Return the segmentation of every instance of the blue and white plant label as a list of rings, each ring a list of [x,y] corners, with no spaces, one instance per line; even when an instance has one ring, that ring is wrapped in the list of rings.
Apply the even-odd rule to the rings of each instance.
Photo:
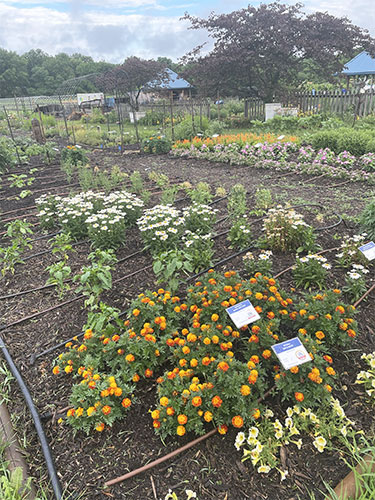
[[[285,370],[289,370],[291,368],[305,363],[311,361],[311,356],[307,351],[298,337],[296,337],[291,339],[274,345],[272,349],[278,358],[282,365]]]
[[[245,300],[230,307],[226,309],[226,311],[237,328],[240,328],[260,319],[259,315],[249,300]]]
[[[359,247],[359,249],[368,260],[370,261],[375,259],[375,243],[371,241],[371,242],[368,243]]]

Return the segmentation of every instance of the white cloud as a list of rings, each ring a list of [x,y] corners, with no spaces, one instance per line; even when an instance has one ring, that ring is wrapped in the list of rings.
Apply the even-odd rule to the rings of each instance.
[[[176,59],[194,47],[205,38],[205,34],[187,30],[188,23],[175,17],[150,16],[138,14],[115,14],[108,12],[81,10],[79,3],[75,2],[76,11],[63,12],[39,6],[29,8],[25,7],[16,7],[0,3],[0,18],[2,22],[0,34],[0,47],[22,53],[34,48],[39,48],[50,54],[61,52],[73,53],[80,52],[86,55],[90,55],[95,59],[102,59],[112,62],[121,62],[128,56],[135,55],[145,58],[155,58],[159,56],[165,56]]]

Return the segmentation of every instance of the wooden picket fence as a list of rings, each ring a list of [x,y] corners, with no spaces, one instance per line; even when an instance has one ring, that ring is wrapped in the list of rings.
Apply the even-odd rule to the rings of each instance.
[[[341,114],[348,112],[355,113],[361,117],[366,116],[375,112],[375,89],[367,90],[362,94],[356,91],[339,89],[334,91],[321,91],[299,92],[292,93],[283,97],[281,101],[284,107],[297,107],[301,113],[310,113],[315,114],[323,112],[327,112]]]

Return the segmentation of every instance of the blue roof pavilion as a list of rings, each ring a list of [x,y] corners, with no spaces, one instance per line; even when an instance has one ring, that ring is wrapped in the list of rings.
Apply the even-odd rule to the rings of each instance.
[[[365,51],[363,51],[356,56],[347,63],[346,63],[342,72],[341,73],[342,75],[350,77],[350,76],[363,75],[375,75],[375,58],[371,57],[370,54]]]

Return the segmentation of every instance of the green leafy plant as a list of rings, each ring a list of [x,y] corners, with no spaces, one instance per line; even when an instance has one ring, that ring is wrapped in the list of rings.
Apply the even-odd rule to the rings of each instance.
[[[363,296],[367,289],[365,275],[370,272],[363,266],[359,264],[354,264],[351,270],[346,274],[345,281],[345,285],[343,288],[343,290],[351,301],[356,302],[359,298]]]
[[[245,215],[247,207],[246,196],[247,198],[247,193],[245,187],[241,184],[235,184],[231,189],[228,196],[228,200],[227,207],[229,216],[233,219],[241,216]]]
[[[7,224],[7,229],[6,234],[9,239],[10,237],[10,243],[7,247],[3,248],[0,247],[0,258],[1,272],[3,276],[9,271],[13,274],[15,270],[15,265],[18,263],[23,263],[22,256],[23,252],[27,249],[32,249],[31,238],[28,236],[32,234],[31,224],[23,220],[16,220]]]
[[[231,248],[237,248],[242,250],[249,246],[252,240],[252,237],[249,223],[246,215],[245,215],[232,222],[228,235],[228,239],[231,243]]]
[[[66,292],[70,290],[70,286],[67,281],[71,276],[71,267],[67,265],[66,261],[62,260],[52,264],[45,269],[49,272],[49,277],[46,284],[51,284],[56,286],[58,292],[59,298],[62,298]]]
[[[36,179],[33,177],[29,177],[25,174],[19,174],[21,175],[13,174],[7,179],[11,182],[10,184],[10,188],[14,187],[21,188],[25,187],[26,186],[31,186],[33,182]]]
[[[272,198],[272,194],[270,190],[268,189],[257,189],[255,195],[255,209],[251,212],[258,216],[262,215],[273,206],[274,203]]]
[[[309,254],[306,256],[296,258],[296,263],[293,267],[293,276],[296,283],[297,287],[309,288],[316,287],[320,289],[324,288],[326,284],[327,272],[331,267],[331,265],[327,263],[327,259],[321,255],[313,254]]]
[[[142,177],[139,171],[135,171],[130,175],[130,179],[133,191],[139,194],[143,191],[144,187],[144,185]]]
[[[73,281],[78,282],[78,286],[75,292],[80,293],[86,297],[84,304],[93,310],[98,308],[99,295],[104,291],[112,288],[112,280],[111,271],[117,260],[112,250],[97,250],[89,254],[88,259],[93,263],[89,266],[84,266],[78,275],[74,276]]]
[[[142,141],[142,150],[144,153],[155,154],[162,154],[167,153],[171,150],[172,144],[170,140],[167,137],[159,135],[160,136],[154,136],[149,138]]]
[[[183,250],[173,249],[161,253],[154,257],[153,266],[153,270],[158,280],[158,284],[165,284],[169,290],[173,291],[177,290],[179,283],[179,277],[181,273],[189,274],[194,270],[189,253]]]
[[[208,183],[204,182],[199,182],[195,188],[186,187],[186,192],[193,202],[200,204],[205,204],[211,202],[213,196],[211,192],[211,188]]]

